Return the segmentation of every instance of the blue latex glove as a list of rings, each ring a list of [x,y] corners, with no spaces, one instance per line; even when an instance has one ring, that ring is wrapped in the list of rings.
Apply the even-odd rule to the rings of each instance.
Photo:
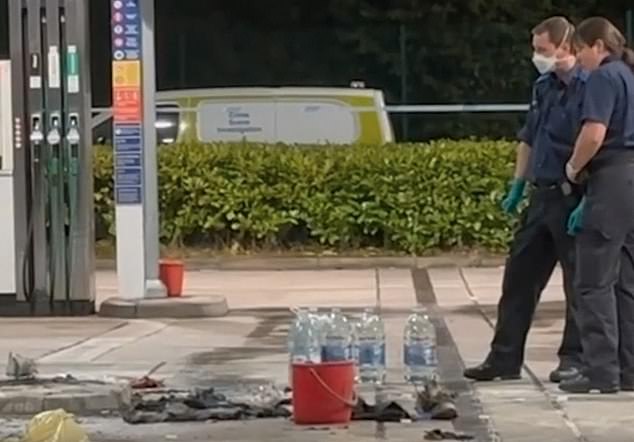
[[[577,207],[573,210],[569,216],[567,223],[567,233],[572,236],[576,235],[582,229],[583,214],[586,201],[585,195],[581,200]]]
[[[502,202],[502,208],[506,214],[510,214],[516,211],[518,206],[522,200],[524,196],[524,190],[526,183],[525,179],[517,178],[512,181],[511,187],[506,197]]]

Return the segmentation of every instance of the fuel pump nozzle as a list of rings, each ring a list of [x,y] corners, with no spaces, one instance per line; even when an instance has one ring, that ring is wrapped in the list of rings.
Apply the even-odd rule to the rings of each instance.
[[[42,118],[41,114],[33,114],[31,117],[31,127],[30,140],[32,144],[31,148],[32,152],[32,161],[35,163],[39,163],[42,156],[41,148],[44,140],[44,135],[43,131]]]
[[[76,202],[79,170],[79,147],[81,139],[79,127],[79,115],[75,113],[69,114],[67,123],[68,129],[66,133],[66,139],[67,145],[66,150],[68,170],[67,171],[69,175],[67,178],[69,184],[71,217],[74,216],[77,200]]]
[[[31,118],[31,128],[30,141],[35,144],[41,144],[44,138],[42,127],[41,115],[37,114],[33,114]]]
[[[60,117],[57,113],[51,116],[50,125],[50,129],[47,136],[47,142],[51,145],[58,145],[61,141],[61,126]]]
[[[68,143],[72,145],[78,145],[80,141],[80,134],[78,126],[79,126],[79,117],[75,114],[69,115],[68,126],[68,130],[66,136]]]

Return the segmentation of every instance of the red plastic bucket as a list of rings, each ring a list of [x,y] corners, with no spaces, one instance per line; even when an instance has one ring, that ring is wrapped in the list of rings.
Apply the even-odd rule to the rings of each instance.
[[[293,363],[293,415],[295,423],[301,425],[332,424],[344,424],[350,422],[353,408],[355,407],[357,398],[354,390],[355,368],[354,361],[342,361],[316,364],[312,363]]]
[[[183,291],[184,269],[184,262],[173,260],[159,260],[159,275],[160,279],[166,287],[168,296],[171,297],[180,297]]]

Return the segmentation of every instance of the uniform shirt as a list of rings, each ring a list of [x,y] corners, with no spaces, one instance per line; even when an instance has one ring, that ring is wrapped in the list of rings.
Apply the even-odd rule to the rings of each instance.
[[[562,182],[565,178],[565,165],[572,153],[576,138],[580,129],[582,107],[586,82],[589,76],[587,72],[577,65],[567,75],[564,81],[555,73],[550,73],[540,76],[534,84],[531,103],[525,124],[518,134],[519,139],[531,147],[531,154],[527,176],[530,180],[539,182],[556,183]]]
[[[605,150],[634,148],[634,75],[631,68],[617,57],[609,56],[603,60],[599,68],[591,72],[587,81],[582,114],[582,122],[596,122],[604,124],[607,128],[606,136],[600,154]]]

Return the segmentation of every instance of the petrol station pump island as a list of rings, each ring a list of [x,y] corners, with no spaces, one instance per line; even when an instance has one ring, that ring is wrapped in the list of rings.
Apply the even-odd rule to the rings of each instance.
[[[41,9],[39,1],[9,2],[10,16],[11,60],[2,62],[1,78],[2,170],[0,177],[0,193],[3,199],[4,214],[1,218],[0,237],[3,247],[0,253],[0,315],[88,315],[93,313],[95,300],[92,183],[92,166],[90,142],[90,96],[86,11],[82,1],[49,2]]]
[[[0,316],[93,316],[96,306],[90,72],[88,14],[89,0],[18,0],[9,2],[11,61],[0,61],[0,197],[5,210],[0,222]],[[269,382],[240,376],[240,369],[223,381],[211,370],[200,388],[165,385],[150,378],[166,361],[131,380],[127,377],[120,390],[120,379],[87,387],[90,393],[75,391],[86,386],[69,372],[60,379],[34,378],[36,361],[10,354],[7,369],[12,388],[24,381],[29,388],[40,385],[45,398],[33,407],[32,402],[6,399],[0,378],[0,427],[6,410],[36,414],[30,422],[37,426],[37,420],[58,419],[59,427],[46,423],[49,432],[75,422],[68,413],[91,416],[109,411],[129,424],[292,417],[295,425],[346,424],[352,420],[380,420],[385,413],[379,405],[369,406],[355,393],[357,366],[360,380],[376,392],[385,377],[385,330],[380,317],[367,311],[362,318],[368,333],[364,346],[353,352],[351,324],[336,308],[329,315],[318,316],[308,311],[297,312],[289,330],[288,365],[258,366],[259,374],[279,376],[280,368],[288,368],[290,392]],[[111,1],[114,165],[118,297],[105,300],[99,307],[99,315],[123,318],[192,318],[224,316],[229,311],[224,296],[168,297],[159,275],[158,217],[153,29],[154,0],[115,0]],[[435,382],[430,392],[425,385],[427,413],[445,421],[456,416],[456,407]],[[77,371],[73,360],[82,354],[80,343],[59,351],[51,359]],[[405,372],[410,379],[430,379],[435,371],[422,366],[418,356]],[[62,439],[32,438],[25,441],[83,442],[88,439]],[[133,337],[102,338],[100,334],[94,341],[129,342]],[[400,407],[396,419],[412,419],[412,414]],[[46,409],[47,397],[53,393],[56,410]],[[425,318],[426,330],[431,333],[431,323]],[[434,345],[430,333],[425,345]],[[424,319],[416,314],[408,322]],[[83,343],[99,346],[88,338]],[[96,355],[94,346],[85,353]],[[140,328],[153,324],[141,321]],[[414,339],[406,334],[409,346]],[[213,390],[220,385],[222,395]],[[117,359],[113,366],[126,363]]]
[[[179,440],[358,440],[632,440],[631,427],[622,418],[634,413],[634,396],[570,399],[543,382],[555,357],[564,314],[557,320],[555,306],[538,326],[522,369],[528,377],[476,386],[463,378],[464,363],[485,348],[495,328],[493,305],[503,270],[467,268],[416,268],[368,268],[345,272],[319,267],[281,275],[280,270],[251,272],[217,270],[206,275],[203,286],[189,288],[203,296],[170,296],[161,278],[160,266],[154,51],[154,0],[110,0],[111,33],[114,209],[116,233],[116,296],[99,302],[96,277],[89,8],[93,0],[8,0],[10,60],[0,60],[0,342],[0,358],[9,357],[5,373],[0,372],[0,442],[89,442]],[[234,312],[226,319],[181,321],[177,320],[226,316],[229,310],[224,296],[208,294],[208,287],[234,291]],[[29,427],[40,419],[51,437],[29,437]],[[299,287],[302,306],[290,311],[288,304]],[[562,289],[545,294],[551,304],[560,303]],[[270,418],[271,425],[247,422]],[[12,437],[26,428],[25,437]],[[97,314],[108,318],[85,320]]]
[[[9,2],[11,60],[0,61],[0,200],[4,209],[0,225],[0,316],[89,316],[96,313],[96,302],[90,69],[88,12],[89,0],[13,0]],[[118,297],[105,300],[100,306],[99,315],[126,319],[143,318],[195,318],[224,316],[229,311],[224,297],[210,295],[169,297],[159,275],[158,210],[156,162],[154,40],[154,0],[111,0],[114,173]],[[298,312],[288,334],[292,339],[289,366],[294,421],[299,424],[345,423],[351,420],[357,403],[354,394],[356,361],[351,341],[352,327],[336,308],[327,318]],[[127,423],[198,420],[226,419],[226,413],[250,417],[289,417],[287,391],[259,386],[249,393],[250,403],[234,402],[208,388],[203,392],[169,390],[169,399],[162,406],[175,401],[184,414],[174,417],[173,410],[156,411],[155,400],[136,393],[128,403],[108,390],[89,412],[117,409]],[[370,334],[371,353],[360,348],[358,356],[370,354],[370,363],[365,371],[370,383],[385,378],[385,336],[381,318],[368,312],[363,317]],[[10,353],[7,374],[13,381],[33,380],[35,363]],[[65,403],[56,392],[56,407],[77,415],[86,410],[90,400],[75,400],[73,391]],[[345,336],[344,341],[322,345],[320,324],[332,331],[323,336]],[[0,413],[21,408],[5,398],[0,381]],[[432,406],[442,405],[440,419],[455,415],[455,406],[434,401]],[[141,386],[127,380],[125,389],[143,389],[155,367],[142,378]],[[407,375],[426,379],[434,373],[421,366]],[[59,381],[39,378],[34,381],[65,388],[67,377]],[[47,412],[45,399],[34,407],[24,406],[30,413]],[[239,397],[241,393],[235,389],[250,385],[234,378],[229,388]],[[193,398],[203,403],[204,407],[184,407]],[[369,409],[363,408],[359,419],[373,418]],[[73,357],[52,355],[72,365]],[[82,383],[73,378],[69,388],[81,387]],[[409,318],[424,320],[416,314]],[[281,399],[270,404],[271,397]]]
[[[89,0],[16,0],[9,2],[10,60],[0,61],[0,196],[4,209],[0,227],[0,316],[84,316],[94,314],[96,309],[90,67],[89,40]],[[188,317],[221,316],[227,313],[226,300],[221,297],[197,297],[167,298],[165,286],[159,279],[158,210],[156,165],[154,39],[154,0],[112,0],[111,12],[112,34],[112,71],[115,168],[115,198],[118,298],[107,299],[101,306],[100,315],[118,317]]]

